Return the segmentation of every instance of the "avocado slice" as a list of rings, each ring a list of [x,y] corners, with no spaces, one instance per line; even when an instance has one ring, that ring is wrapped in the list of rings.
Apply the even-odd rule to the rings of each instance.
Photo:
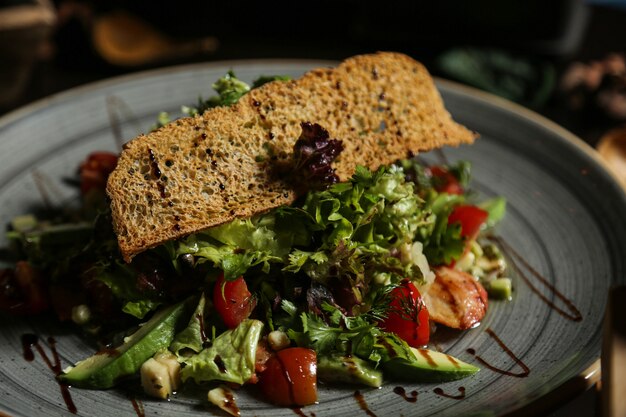
[[[185,325],[189,317],[191,302],[195,298],[191,298],[156,312],[153,317],[130,336],[126,338],[122,345],[114,349],[106,349],[80,362],[58,377],[61,382],[77,387],[95,389],[104,389],[113,387],[120,378],[136,373],[144,362],[151,357],[158,351],[169,346],[180,327]]]
[[[319,379],[327,382],[339,382],[357,384],[361,384],[377,388],[381,386],[383,381],[383,375],[381,371],[374,368],[365,361],[355,356],[347,356],[333,355],[331,356],[322,356],[318,358],[317,369],[317,374]]]
[[[409,360],[405,358],[398,357],[392,358],[383,364],[383,368],[385,376],[395,380],[399,380],[415,382],[443,382],[455,380],[467,377],[479,371],[479,368],[444,353],[427,349],[417,349],[412,347],[410,348],[416,360]]]
[[[501,300],[510,300],[512,296],[512,284],[510,278],[499,278],[491,281],[488,286],[487,289],[489,296]]]

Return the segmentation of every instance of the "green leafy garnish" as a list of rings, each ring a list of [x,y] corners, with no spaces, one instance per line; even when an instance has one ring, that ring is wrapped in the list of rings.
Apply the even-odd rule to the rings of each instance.
[[[186,106],[181,106],[181,110],[184,115],[191,116],[195,116],[203,113],[207,110],[211,108],[223,106],[229,106],[237,103],[239,99],[253,89],[272,81],[286,81],[291,79],[290,77],[281,75],[267,76],[262,76],[253,81],[252,87],[245,82],[237,78],[232,70],[231,70],[211,85],[217,94],[205,100],[201,97],[199,97],[196,105]],[[154,125],[151,130],[155,130],[163,126],[172,121],[170,115],[166,112],[160,112]]]
[[[202,351],[204,343],[210,341],[206,334],[206,330],[204,326],[204,321],[206,301],[203,293],[199,300],[196,308],[190,319],[187,327],[176,335],[172,343],[169,348],[170,351],[177,355],[181,355],[181,352],[188,349],[196,353]]]
[[[477,206],[488,212],[487,225],[488,227],[492,227],[496,224],[501,221],[505,214],[506,210],[506,199],[503,197],[497,197],[482,202]]]
[[[254,80],[252,85],[252,89],[257,88],[269,82],[278,81],[287,81],[291,80],[291,77],[284,75],[273,75],[271,76],[261,76],[255,80]]]
[[[185,365],[181,371],[182,381],[192,379],[197,383],[213,381],[219,381],[243,384],[251,378],[255,369],[256,350],[263,326],[263,323],[257,320],[245,320],[234,329],[225,331],[214,339],[211,346],[204,349],[199,353],[181,361]]]

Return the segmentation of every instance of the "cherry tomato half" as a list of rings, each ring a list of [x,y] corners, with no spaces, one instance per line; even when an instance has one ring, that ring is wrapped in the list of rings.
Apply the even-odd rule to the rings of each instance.
[[[223,274],[218,278],[213,291],[213,302],[216,309],[226,326],[231,329],[236,327],[244,320],[248,318],[256,305],[256,301],[250,292],[244,279],[240,277],[232,281],[225,281]]]
[[[450,194],[454,194],[458,195],[463,194],[464,190],[455,176],[446,169],[442,167],[437,166],[433,166],[427,169],[430,173],[430,174],[434,179],[434,187],[436,191],[440,192],[444,192]]]
[[[479,208],[479,207],[471,205],[462,205],[454,208],[454,209],[448,218],[448,224],[459,223],[461,226],[461,236],[470,241],[476,238],[482,225],[487,220],[488,212]]]
[[[94,189],[103,191],[106,187],[106,183],[109,175],[115,168],[117,164],[118,156],[113,153],[100,151],[91,153],[83,163],[82,162],[79,168],[81,193],[85,194]]]
[[[277,405],[286,406],[302,406],[312,404],[317,401],[317,369],[316,354],[314,350],[298,347],[284,349],[279,351],[267,361],[265,371],[261,373],[259,387],[268,401]]]
[[[404,279],[399,286],[393,289],[391,293],[391,302],[387,318],[379,325],[383,330],[394,333],[413,347],[421,347],[428,344],[430,332],[429,321],[429,314],[427,309],[418,290],[410,280]]]

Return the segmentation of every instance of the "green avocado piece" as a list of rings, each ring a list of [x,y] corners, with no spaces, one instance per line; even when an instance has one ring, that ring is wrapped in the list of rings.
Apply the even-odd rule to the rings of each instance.
[[[383,369],[386,377],[397,380],[416,382],[442,382],[455,380],[470,376],[479,371],[479,368],[444,353],[425,349],[420,349],[410,348],[416,359],[412,361],[400,357],[392,358],[383,364]]]
[[[355,356],[346,356],[334,355],[332,356],[323,356],[318,358],[317,369],[317,374],[319,379],[327,382],[339,382],[346,383],[361,384],[377,388],[381,386],[383,381],[383,375],[381,371],[374,368],[365,361]]]
[[[501,300],[510,300],[512,296],[512,284],[510,278],[498,278],[490,282],[487,290],[490,297]]]
[[[153,317],[130,336],[126,338],[122,345],[114,349],[107,349],[79,362],[57,378],[62,382],[77,387],[95,389],[104,389],[113,387],[120,378],[136,373],[144,362],[160,350],[168,347],[172,341],[176,333],[189,319],[188,314],[193,306],[190,302],[193,298],[189,299],[156,312]]]

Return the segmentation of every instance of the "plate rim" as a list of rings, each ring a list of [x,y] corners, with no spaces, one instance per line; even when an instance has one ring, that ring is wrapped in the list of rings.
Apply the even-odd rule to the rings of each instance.
[[[451,80],[435,77],[436,82],[438,86],[443,86],[452,90],[456,93],[460,93],[507,111],[514,113],[535,124],[541,126],[554,133],[562,139],[574,146],[577,150],[583,153],[597,164],[602,167],[603,173],[608,174],[612,181],[622,192],[624,198],[626,199],[626,187],[610,166],[591,145],[569,130],[555,122],[533,110],[489,92]]]
[[[51,104],[56,104],[91,91],[141,79],[146,77],[163,75],[205,68],[216,68],[232,66],[249,66],[261,64],[310,65],[312,70],[314,65],[326,65],[333,66],[341,62],[336,60],[285,58],[262,58],[260,59],[234,59],[215,61],[211,61],[165,66],[157,68],[142,70],[130,73],[112,76],[89,82],[47,95],[10,111],[0,116],[0,131],[15,121],[20,119],[29,113],[39,110]]]

